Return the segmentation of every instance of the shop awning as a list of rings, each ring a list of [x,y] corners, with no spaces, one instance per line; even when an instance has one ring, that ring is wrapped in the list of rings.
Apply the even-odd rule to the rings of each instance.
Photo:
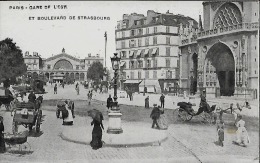
[[[138,84],[142,81],[138,80],[127,80],[123,83],[126,84]]]
[[[148,55],[149,53],[149,49],[145,49],[144,54],[144,55]]]
[[[147,90],[147,92],[152,93],[156,92],[156,90],[155,86],[150,86],[152,85],[148,86],[145,86]],[[139,92],[143,92],[144,90],[144,86],[140,86],[139,84]]]
[[[154,55],[156,54],[157,50],[157,48],[155,48],[153,49],[151,54]]]
[[[158,80],[142,80],[142,81],[139,86],[143,86],[142,87],[145,85],[146,86],[156,86],[160,87],[159,82]]]
[[[125,63],[124,61],[120,63],[120,67],[124,66],[126,62]]]
[[[134,53],[134,51],[130,51],[129,56],[129,57],[133,57]]]
[[[139,57],[140,57],[141,53],[141,50],[138,50],[136,56]]]

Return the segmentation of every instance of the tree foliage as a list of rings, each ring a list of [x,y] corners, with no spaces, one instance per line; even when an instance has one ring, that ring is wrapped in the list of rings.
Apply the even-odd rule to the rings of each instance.
[[[26,65],[25,65],[21,49],[14,43],[12,39],[8,38],[7,38],[4,40],[0,41],[0,80],[2,80],[7,81],[9,78],[12,82],[16,77],[23,75],[26,71]]]
[[[104,71],[102,63],[98,62],[93,62],[89,68],[88,69],[87,74],[87,78],[95,81],[100,81],[100,79],[103,79]]]

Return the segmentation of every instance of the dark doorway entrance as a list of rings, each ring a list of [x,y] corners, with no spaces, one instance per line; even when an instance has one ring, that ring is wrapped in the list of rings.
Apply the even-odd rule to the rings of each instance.
[[[235,86],[235,64],[232,52],[231,51],[228,46],[220,42],[212,46],[208,52],[207,56],[206,57],[212,64],[212,65],[215,69],[217,75],[217,79],[216,79],[219,84],[220,90],[220,95],[223,96],[231,96],[234,94]],[[206,70],[206,75],[209,75],[207,71]]]
[[[191,94],[195,94],[197,91],[197,77],[198,61],[198,54],[194,53],[192,56],[193,66],[193,73],[190,79],[191,84],[190,87],[190,92]]]

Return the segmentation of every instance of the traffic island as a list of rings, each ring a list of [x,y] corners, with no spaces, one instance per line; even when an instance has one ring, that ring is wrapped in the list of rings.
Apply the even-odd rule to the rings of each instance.
[[[139,147],[156,145],[157,146],[159,145],[166,140],[167,140],[167,132],[166,130],[162,130],[152,129],[150,124],[127,122],[129,123],[124,123],[122,124],[124,128],[124,132],[120,134],[110,134],[106,133],[106,128],[103,132],[102,141],[104,141],[104,147]],[[70,126],[66,126],[60,135],[62,139],[68,141],[81,144],[90,145],[90,144],[92,137],[92,127],[90,126],[82,126],[78,127]]]

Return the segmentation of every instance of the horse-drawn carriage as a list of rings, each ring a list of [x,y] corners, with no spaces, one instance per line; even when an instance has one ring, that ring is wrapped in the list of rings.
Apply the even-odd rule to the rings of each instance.
[[[26,103],[27,102],[21,102],[23,103],[18,103],[15,108],[13,120],[13,124],[12,129],[13,133],[17,133],[18,131],[18,127],[19,125],[23,125],[26,129],[28,127],[30,132],[32,130],[33,126],[36,126],[36,132],[39,133],[40,131],[41,120],[42,114],[42,110],[36,106],[36,104],[30,102]]]
[[[216,120],[216,114],[214,114],[214,110],[216,109],[216,105],[212,105],[208,110],[206,107],[200,107],[196,113],[192,107],[193,105],[191,103],[187,102],[179,102],[177,105],[180,107],[176,109],[178,118],[183,121],[189,121],[195,116],[200,116],[202,119],[210,124],[214,123]]]

